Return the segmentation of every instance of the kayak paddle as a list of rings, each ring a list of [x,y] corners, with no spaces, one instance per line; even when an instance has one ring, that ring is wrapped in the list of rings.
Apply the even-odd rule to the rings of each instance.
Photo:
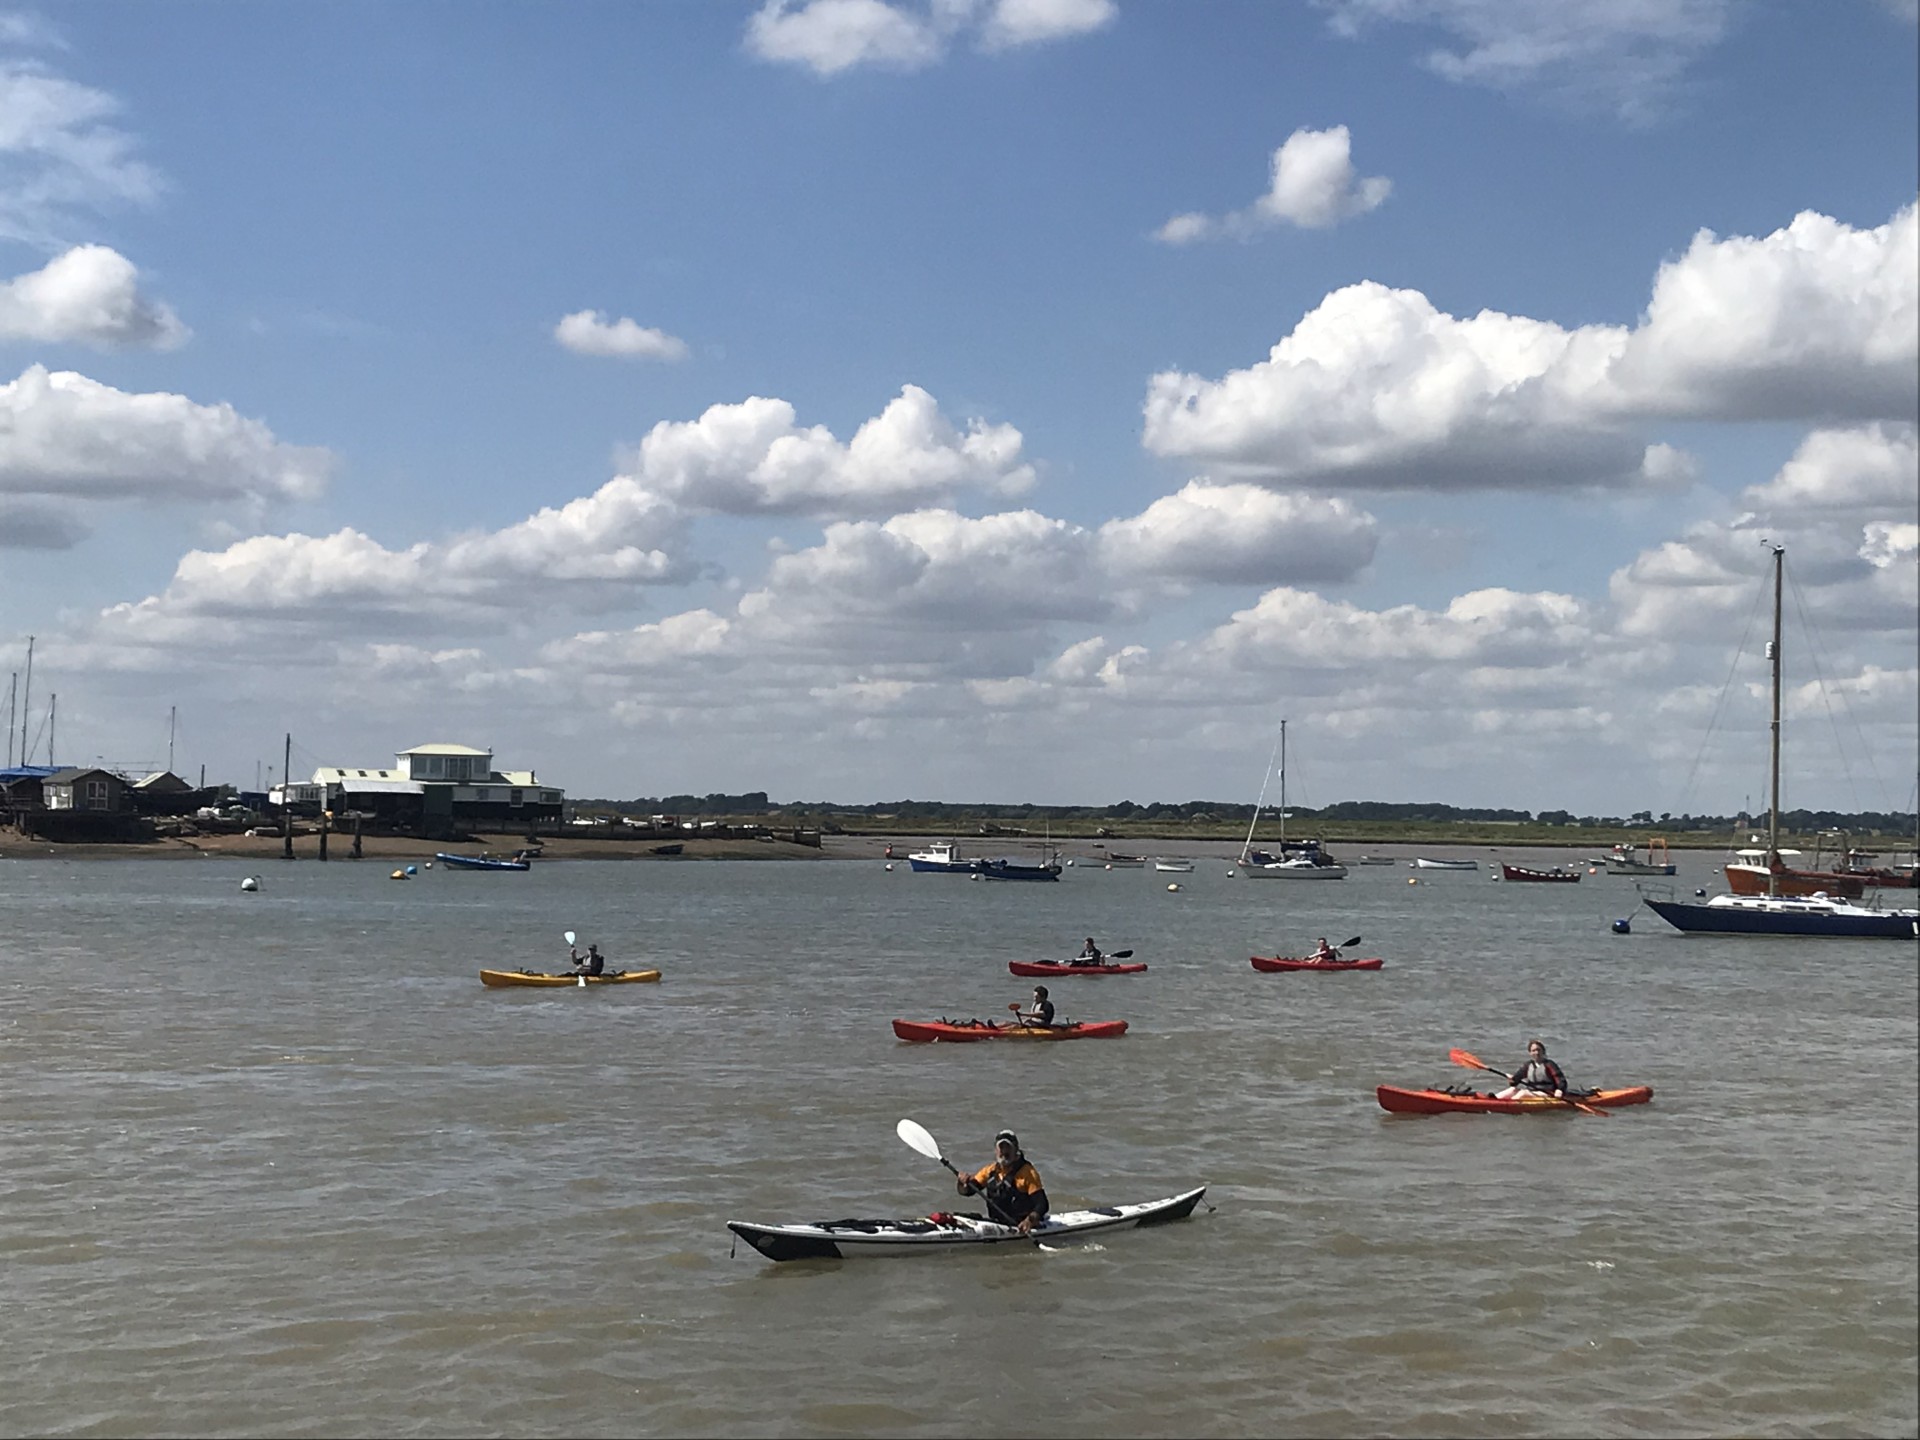
[[[1475,1068],[1501,1075],[1506,1079],[1506,1073],[1487,1064],[1469,1052],[1457,1048],[1449,1050],[1449,1058],[1452,1063],[1470,1068]],[[1565,1097],[1555,1102],[1564,1104],[1583,1112],[1600,1116],[1607,1116],[1611,1112]]]
[[[577,942],[577,937],[576,932],[569,930],[563,933],[563,940],[572,948]]]
[[[959,1172],[944,1156],[936,1139],[923,1127],[911,1119],[902,1118],[896,1126],[897,1137],[910,1147],[928,1158],[936,1160],[957,1176]]]

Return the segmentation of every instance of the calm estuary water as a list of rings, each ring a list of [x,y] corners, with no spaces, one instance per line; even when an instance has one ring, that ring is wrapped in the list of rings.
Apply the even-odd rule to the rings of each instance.
[[[0,862],[0,1432],[10,1435],[1821,1435],[1915,1434],[1916,1404],[1916,947],[1906,943],[1681,939],[1643,910],[1623,937],[1634,884],[1601,874],[1567,887],[1488,883],[1487,876],[1359,867],[1345,883],[1249,882],[1212,857],[1190,876],[1076,867],[1056,886],[990,885],[861,863],[543,863],[528,875],[431,873],[394,883],[391,862],[261,864],[262,891],[244,895],[237,862]],[[730,1245],[723,1221],[918,1214],[956,1204],[947,1174],[894,1139],[902,1115],[926,1124],[956,1162],[984,1163],[997,1127],[1017,1128],[1059,1205],[1149,1199],[1204,1181],[1214,1212],[1084,1249],[778,1267]],[[1608,1117],[1388,1117],[1372,1087],[1467,1081],[1449,1046],[1510,1066],[1537,1033],[1577,1084],[1651,1083],[1655,1103]],[[1067,1015],[1132,1021],[1122,1040],[1061,1045],[903,1046],[889,1018],[992,1015],[1028,992],[1007,960],[1066,957],[1089,932],[1150,962],[1147,975],[1056,984]],[[483,990],[477,968],[554,964],[566,929],[666,972],[661,985],[543,992]],[[1358,933],[1379,974],[1256,975],[1246,958]],[[1709,860],[1687,858],[1679,884],[1707,884]]]

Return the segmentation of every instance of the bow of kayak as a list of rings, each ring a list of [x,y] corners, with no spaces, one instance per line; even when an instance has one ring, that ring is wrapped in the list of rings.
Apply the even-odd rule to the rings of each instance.
[[[1187,1218],[1205,1194],[1204,1186],[1156,1201],[1054,1213],[1027,1233],[974,1214],[944,1214],[912,1219],[852,1219],[773,1225],[728,1221],[728,1229],[770,1260],[843,1259],[948,1253],[962,1248],[1017,1245],[1024,1249],[1038,1243],[1051,1244],[1078,1240],[1100,1232],[1145,1227]]]
[[[1253,968],[1263,972],[1380,970],[1384,961],[1379,958],[1364,958],[1349,960],[1316,960],[1305,957],[1254,957],[1249,958]]]
[[[1378,1103],[1388,1112],[1400,1114],[1480,1113],[1524,1114],[1551,1111],[1578,1113],[1577,1107],[1544,1094],[1529,1098],[1504,1100],[1482,1092],[1455,1092],[1431,1089],[1406,1089],[1383,1085],[1376,1088]],[[1653,1093],[1649,1085],[1598,1091],[1574,1097],[1587,1106],[1606,1109],[1649,1103]]]
[[[505,971],[482,968],[479,972],[483,985],[495,988],[518,987],[578,987],[584,982],[588,986],[655,982],[660,980],[662,973],[658,969],[608,972],[598,975],[580,976],[538,972],[526,970]]]
[[[1126,1032],[1129,1023],[1123,1020],[1034,1026],[995,1023],[991,1021],[915,1021],[895,1019],[891,1024],[898,1039],[915,1043],[968,1042],[997,1039],[1062,1040],[1081,1038],[1113,1038]]]

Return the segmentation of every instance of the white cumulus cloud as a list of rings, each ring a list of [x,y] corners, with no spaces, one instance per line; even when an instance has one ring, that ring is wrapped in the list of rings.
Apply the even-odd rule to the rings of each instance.
[[[64,497],[191,501],[224,499],[297,500],[315,497],[323,489],[332,459],[325,450],[284,444],[261,422],[241,416],[228,404],[198,404],[180,395],[164,393],[128,394],[73,372],[50,372],[35,364],[0,389],[0,492]]]
[[[1211,583],[1261,584],[1349,581],[1372,560],[1378,541],[1374,519],[1345,500],[1275,492],[1248,484],[1217,485],[1196,479],[1174,495],[1162,497],[1137,516],[1110,521],[1099,530],[1103,554],[1116,582],[1142,575]]]
[[[1250,206],[1215,219],[1197,211],[1175,215],[1155,235],[1163,243],[1180,245],[1221,234],[1244,238],[1260,230],[1283,224],[1304,228],[1327,228],[1376,208],[1390,195],[1391,181],[1384,177],[1359,177],[1351,160],[1351,136],[1345,124],[1323,130],[1297,129],[1272,154],[1269,190]]]
[[[1643,433],[1654,419],[1909,419],[1920,406],[1920,253],[1911,204],[1885,225],[1865,231],[1809,214],[1764,239],[1697,237],[1685,255],[1661,267],[1648,311],[1638,326],[1589,325],[1567,330],[1549,321],[1485,311],[1466,319],[1440,312],[1420,292],[1361,282],[1330,294],[1259,362],[1215,380],[1169,371],[1151,378],[1142,441],[1154,452],[1208,463],[1252,479],[1412,489],[1561,488],[1597,484],[1662,486],[1686,482],[1691,460]]]
[[[189,334],[168,306],[141,293],[137,268],[115,250],[98,244],[72,248],[40,268],[0,285],[0,340],[17,339],[58,343],[80,343],[102,349],[135,348],[169,349],[182,344]]]
[[[682,340],[659,329],[646,327],[625,316],[609,322],[601,311],[583,310],[564,316],[554,329],[554,338],[562,347],[579,354],[604,357],[676,360],[686,357],[687,347]]]
[[[781,513],[836,517],[876,515],[943,502],[967,490],[1002,496],[1023,493],[1034,481],[1033,469],[1020,460],[1022,437],[1014,427],[974,421],[963,432],[947,421],[928,392],[910,384],[878,416],[868,419],[844,445],[822,426],[801,428],[788,401],[762,397],[710,407],[697,421],[658,423],[640,444],[634,478],[646,487],[689,508],[730,514]]]

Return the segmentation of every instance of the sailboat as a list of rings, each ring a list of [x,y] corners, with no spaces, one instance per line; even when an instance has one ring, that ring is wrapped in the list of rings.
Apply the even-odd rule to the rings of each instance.
[[[1264,801],[1265,784],[1264,780],[1240,860],[1244,873],[1250,877],[1294,879],[1343,879],[1348,869],[1327,856],[1318,840],[1288,842],[1285,833],[1287,815],[1286,798],[1286,720],[1282,720],[1278,742],[1280,789],[1279,812],[1280,816],[1279,855],[1275,856],[1251,846]],[[1267,773],[1272,772],[1271,760]]]
[[[1773,632],[1766,652],[1771,663],[1771,753],[1768,844],[1765,860],[1766,890],[1758,894],[1728,893],[1697,903],[1643,897],[1645,904],[1664,920],[1685,933],[1776,935],[1815,938],[1920,938],[1920,910],[1887,910],[1828,894],[1797,895],[1782,893],[1779,872],[1784,869],[1779,846],[1782,659],[1782,603],[1784,546],[1773,545]]]

